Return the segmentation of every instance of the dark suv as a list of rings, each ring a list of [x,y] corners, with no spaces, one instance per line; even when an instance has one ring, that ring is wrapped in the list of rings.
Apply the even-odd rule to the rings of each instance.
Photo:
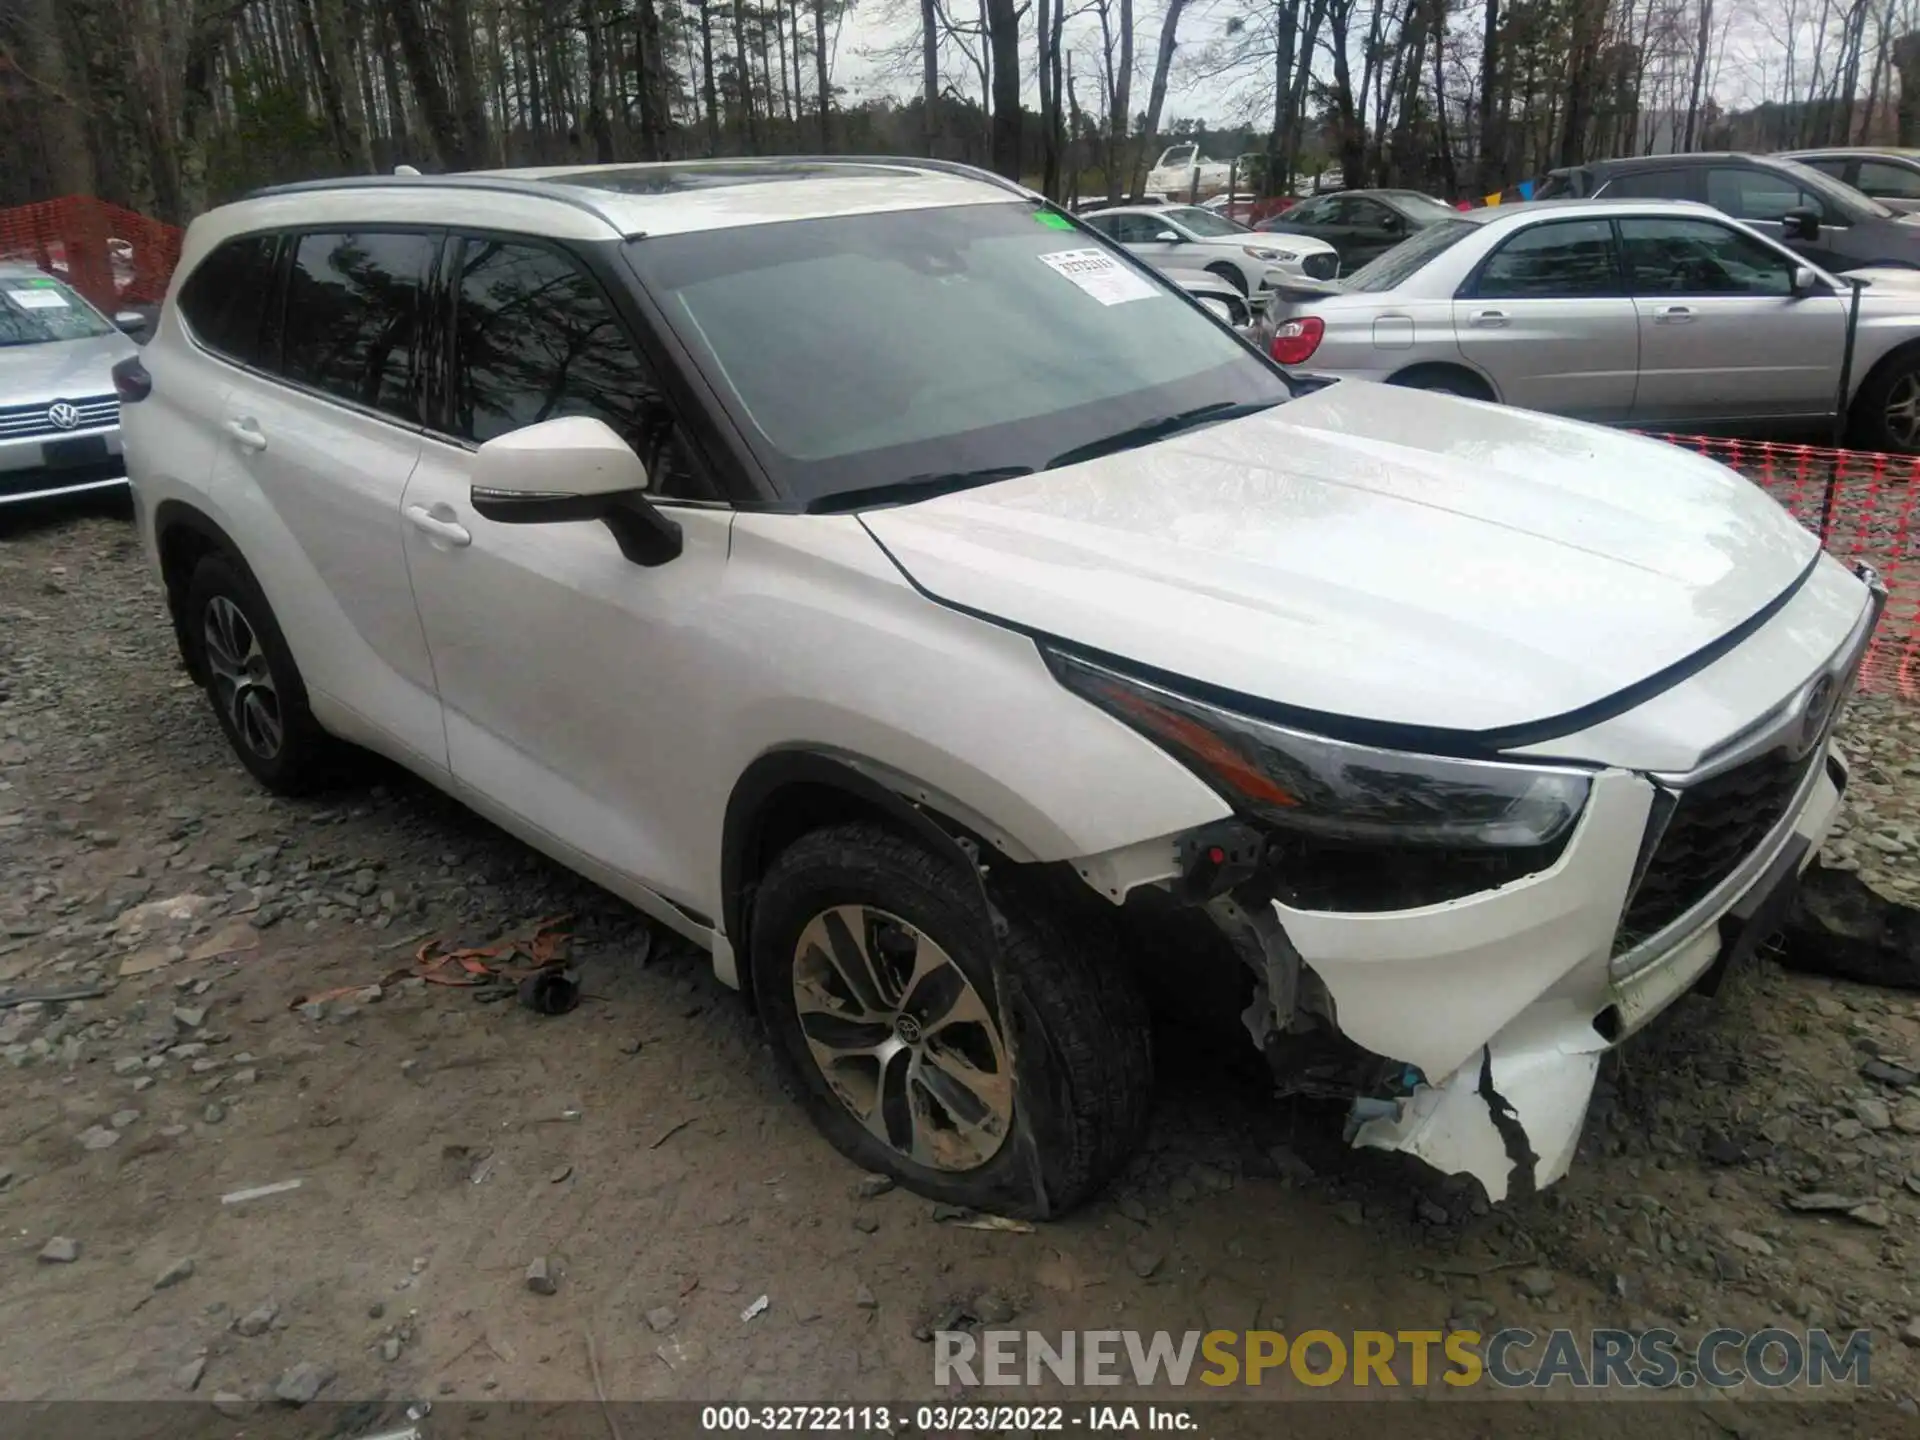
[[[1786,244],[1827,270],[1842,271],[1877,265],[1920,268],[1920,216],[1903,216],[1843,183],[1793,160],[1736,153],[1708,153],[1613,159],[1552,171],[1533,198],[1663,198],[1703,202]]]

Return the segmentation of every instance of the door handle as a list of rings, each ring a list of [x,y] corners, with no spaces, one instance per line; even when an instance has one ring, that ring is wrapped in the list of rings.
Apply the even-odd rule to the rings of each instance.
[[[414,527],[429,536],[456,547],[465,547],[471,543],[471,533],[463,526],[454,521],[434,516],[425,506],[411,505],[405,508],[406,517]]]
[[[1508,319],[1505,312],[1497,310],[1483,310],[1469,314],[1469,325],[1482,328],[1499,328],[1507,325]]]
[[[267,448],[268,442],[266,437],[259,429],[256,421],[249,417],[225,421],[224,430],[244,449],[258,452]]]
[[[1693,317],[1693,313],[1689,307],[1682,305],[1669,305],[1655,310],[1655,323],[1672,324],[1688,323]]]

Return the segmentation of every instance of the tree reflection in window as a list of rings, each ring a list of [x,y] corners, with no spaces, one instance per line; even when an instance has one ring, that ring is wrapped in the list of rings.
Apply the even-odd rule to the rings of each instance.
[[[306,234],[299,239],[289,277],[285,321],[283,373],[293,380],[413,423],[420,419],[416,362],[421,290],[435,241],[421,233]]]
[[[455,322],[454,421],[458,434],[479,443],[548,419],[585,415],[604,421],[632,446],[648,468],[650,492],[663,496],[713,498],[714,492],[684,443],[663,396],[599,290],[570,260],[544,247],[471,237],[461,247]]]

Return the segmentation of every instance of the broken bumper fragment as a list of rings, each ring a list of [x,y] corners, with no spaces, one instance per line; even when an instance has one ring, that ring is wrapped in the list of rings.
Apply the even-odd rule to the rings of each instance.
[[[1413,1154],[1442,1172],[1475,1175],[1495,1202],[1555,1182],[1570,1166],[1602,1055],[1699,982],[1717,961],[1756,942],[1815,853],[1838,808],[1847,772],[1823,743],[1797,767],[1786,803],[1739,865],[1647,939],[1628,944],[1621,921],[1637,883],[1646,883],[1641,857],[1659,792],[1648,778],[1624,770],[1600,773],[1579,829],[1553,868],[1493,892],[1446,904],[1376,915],[1332,914],[1273,906],[1283,931],[1329,996],[1339,1032],[1366,1050],[1412,1066],[1416,1084],[1384,1108],[1376,1101],[1355,1108],[1355,1144]]]

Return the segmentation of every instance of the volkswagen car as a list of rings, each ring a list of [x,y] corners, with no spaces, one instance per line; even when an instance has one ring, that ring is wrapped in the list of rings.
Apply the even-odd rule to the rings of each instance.
[[[26,265],[0,264],[0,506],[125,486],[118,401],[111,376],[112,365],[138,351],[126,331],[139,332],[145,321],[136,311],[110,320],[62,280]]]

